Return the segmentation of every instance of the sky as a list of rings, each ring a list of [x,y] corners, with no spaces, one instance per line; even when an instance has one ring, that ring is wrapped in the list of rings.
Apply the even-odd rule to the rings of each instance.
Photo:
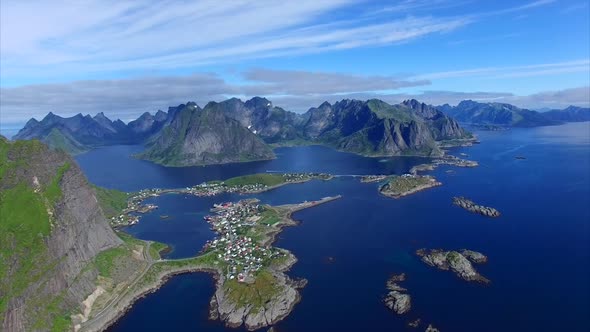
[[[361,0],[310,0],[290,1],[256,0],[152,1],[116,0],[57,1],[1,0],[0,5],[0,132],[18,130],[31,116],[41,120],[50,111],[63,116],[103,112],[110,118],[128,121],[147,111],[152,112],[189,101],[202,105],[232,97],[247,99],[254,96],[264,96],[287,110],[302,112],[327,100],[332,102],[346,98],[379,98],[393,104],[412,97],[430,104],[456,104],[464,99],[510,103],[530,109],[561,108],[569,105],[590,106],[590,0],[534,0],[522,1],[430,0],[373,1]]]

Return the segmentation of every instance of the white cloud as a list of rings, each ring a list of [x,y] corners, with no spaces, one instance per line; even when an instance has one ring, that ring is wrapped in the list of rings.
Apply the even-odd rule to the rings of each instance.
[[[430,34],[448,32],[470,23],[469,19],[458,17],[406,17],[394,19],[382,16],[366,20],[362,15],[335,19],[332,12],[360,3],[352,0],[309,0],[297,1],[249,0],[221,1],[208,0],[192,2],[183,1],[146,3],[128,0],[90,0],[85,2],[69,1],[2,1],[0,15],[1,76],[5,78],[40,77],[78,73],[94,73],[104,71],[184,68],[212,63],[238,61],[247,58],[258,58],[311,53],[403,42]]]
[[[571,61],[530,65],[498,67],[487,67],[462,70],[428,73],[414,76],[413,78],[418,80],[423,79],[429,80],[462,77],[502,78],[519,77],[543,76],[556,74],[578,72],[586,72],[590,73],[590,60],[585,59]]]
[[[195,74],[188,76],[162,77],[147,77],[131,79],[79,81],[57,84],[44,84],[0,89],[0,123],[5,127],[15,123],[22,124],[32,117],[42,118],[50,111],[63,116],[70,116],[78,113],[91,114],[102,112],[113,119],[120,118],[125,121],[134,119],[144,112],[152,112],[192,100],[202,106],[212,100],[218,101],[233,97],[249,98],[257,95],[269,98],[277,105],[292,111],[303,112],[326,101],[334,102],[346,98],[366,99],[377,98],[393,103],[412,98],[435,105],[447,103],[455,104],[465,99],[513,103],[521,107],[530,108],[553,107],[558,108],[570,105],[590,106],[590,87],[541,92],[526,96],[519,96],[505,92],[481,92],[425,91],[415,94],[393,92],[408,86],[428,85],[429,81],[415,81],[405,77],[363,76],[340,73],[255,69],[243,73],[244,83],[232,84],[214,74]]]

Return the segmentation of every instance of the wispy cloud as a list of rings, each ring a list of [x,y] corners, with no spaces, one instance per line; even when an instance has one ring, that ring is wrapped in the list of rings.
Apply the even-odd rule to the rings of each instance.
[[[313,53],[403,42],[429,34],[447,32],[469,24],[470,20],[462,17],[408,17],[392,19],[382,17],[366,21],[360,18],[331,19],[330,12],[359,3],[351,0],[312,0],[279,2],[270,0],[249,1],[243,0],[221,2],[210,0],[194,2],[159,2],[147,4],[136,1],[92,0],[84,3],[44,1],[33,5],[28,2],[2,2],[0,34],[2,77],[15,77],[32,74],[49,76],[57,73],[88,72],[123,70],[148,70],[155,67],[159,70],[186,67],[256,58]]]
[[[523,77],[542,76],[566,73],[583,72],[588,72],[590,75],[590,60],[586,59],[575,60],[555,63],[549,63],[518,66],[494,67],[487,67],[452,71],[438,72],[418,75],[412,78],[418,80],[424,79],[428,80],[463,77],[478,77],[491,79]]]

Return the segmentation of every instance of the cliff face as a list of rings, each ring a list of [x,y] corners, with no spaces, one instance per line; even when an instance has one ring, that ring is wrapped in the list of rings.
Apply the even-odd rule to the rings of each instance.
[[[265,98],[255,97],[243,103],[240,99],[234,98],[218,103],[218,107],[223,111],[226,116],[236,120],[242,125],[266,141],[270,143],[301,138],[299,127],[303,122],[303,116],[293,112],[289,112],[279,107],[273,106],[271,102]]]
[[[2,212],[0,216],[0,325],[2,331],[65,330],[69,324],[69,314],[79,310],[80,303],[95,290],[97,271],[91,262],[100,251],[119,245],[121,241],[111,229],[98,204],[93,190],[76,164],[67,154],[51,150],[39,141],[19,141],[11,143],[3,140],[0,144],[0,208]]]
[[[308,120],[303,127],[304,137],[347,151],[369,155],[389,156],[394,155],[413,155],[436,156],[442,154],[435,141],[458,138],[464,138],[469,135],[452,119],[432,107],[413,100],[397,105],[391,105],[379,100],[360,101],[356,100],[344,100],[332,105],[326,102],[316,108],[309,109],[307,116]]]
[[[273,159],[275,153],[257,136],[237,121],[226,116],[223,110],[223,106],[218,103],[211,102],[203,110],[193,103],[189,103],[176,112],[171,122],[156,135],[151,146],[139,157],[166,165],[177,166],[183,166],[209,164],[216,164],[245,161]]]

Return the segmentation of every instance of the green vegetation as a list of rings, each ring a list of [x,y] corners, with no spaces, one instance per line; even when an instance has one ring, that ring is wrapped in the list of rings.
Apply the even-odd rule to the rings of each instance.
[[[254,283],[241,283],[236,280],[229,280],[225,281],[224,286],[230,300],[240,306],[251,305],[255,310],[252,312],[256,312],[256,309],[263,307],[265,303],[270,302],[280,289],[274,276],[268,271],[264,270],[257,273]]]
[[[50,132],[43,140],[48,145],[52,148],[62,150],[68,153],[73,155],[78,154],[85,152],[89,150],[89,148],[84,146],[72,138],[63,134],[60,130],[56,128],[52,128]]]
[[[225,181],[224,181],[226,185],[231,186],[238,186],[260,184],[269,186],[273,186],[285,183],[286,181],[282,174],[264,173],[248,175],[231,178]]]
[[[32,160],[44,147],[39,141],[19,141],[11,143],[1,139],[0,144],[0,180],[5,187],[0,193],[0,295],[0,324],[9,299],[20,296],[31,284],[38,282],[45,275],[56,267],[59,261],[51,260],[46,255],[45,238],[50,235],[52,226],[50,218],[55,204],[61,198],[62,192],[60,186],[60,182],[71,165],[67,162],[57,168],[55,176],[45,185],[41,183],[37,187],[19,179],[16,170],[28,167]],[[65,313],[62,308],[63,296],[34,298],[34,307],[36,312],[35,321],[36,328],[43,330],[64,330],[65,321],[56,317],[64,318]]]
[[[276,224],[280,221],[280,217],[277,211],[273,209],[268,208],[263,212],[261,214],[262,218],[259,221],[260,224],[269,225],[267,226],[272,226]]]
[[[156,260],[161,259],[161,255],[162,251],[169,249],[169,246],[163,243],[155,242],[151,244],[150,249],[150,255],[153,260]]]
[[[376,99],[372,99],[367,102],[368,107],[381,119],[394,119],[400,122],[409,122],[413,120],[410,114],[407,110],[401,109],[397,106],[391,105],[380,100]]]
[[[97,199],[106,217],[109,218],[119,216],[123,210],[127,207],[127,201],[129,196],[127,193],[117,190],[104,188],[93,185],[93,187],[95,190]]]
[[[119,261],[130,255],[131,248],[125,245],[120,246],[103,251],[96,256],[94,261],[95,265],[98,270],[100,275],[106,277],[112,277],[113,271],[116,267]]]
[[[58,168],[56,175],[51,182],[46,188],[44,193],[50,204],[54,204],[61,198],[62,192],[60,187],[60,183],[66,171],[71,167],[68,161]]]
[[[392,176],[389,181],[380,188],[380,192],[387,195],[400,196],[424,186],[434,185],[438,183],[431,177],[429,176]]]

